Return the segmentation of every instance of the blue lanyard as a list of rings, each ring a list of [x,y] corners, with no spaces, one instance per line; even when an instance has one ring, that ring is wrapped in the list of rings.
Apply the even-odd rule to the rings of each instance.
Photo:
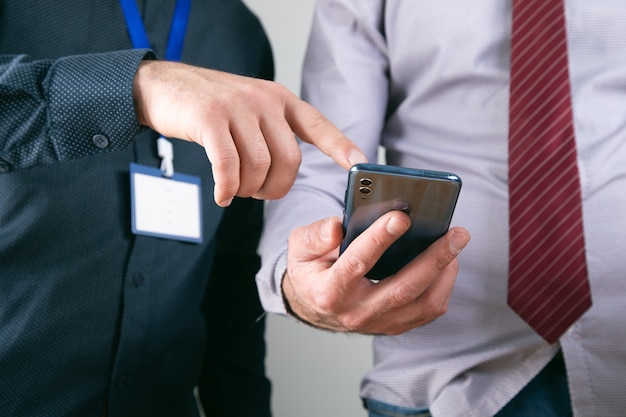
[[[177,0],[173,19],[171,24],[167,48],[165,55],[165,60],[176,61],[181,61],[184,39],[190,12],[191,0]],[[137,6],[135,0],[119,0],[123,10],[130,38],[134,48],[150,48],[151,46]]]

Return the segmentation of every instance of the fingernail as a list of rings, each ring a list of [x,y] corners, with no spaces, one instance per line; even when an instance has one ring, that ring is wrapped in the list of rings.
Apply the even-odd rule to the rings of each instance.
[[[217,203],[221,207],[227,207],[232,203],[233,199],[231,198],[232,199],[223,200]]]
[[[402,211],[406,210],[409,208],[409,204],[407,202],[399,200],[396,200],[392,202],[392,209]]]
[[[348,158],[349,162],[353,165],[360,163],[366,163],[367,159],[363,153],[355,149],[354,149],[349,153]]]
[[[455,232],[452,236],[450,246],[450,251],[455,255],[461,252],[469,242],[469,237],[466,233]]]
[[[388,233],[394,236],[398,236],[403,234],[406,230],[406,223],[398,219],[394,216],[389,219],[386,226],[386,229]]]

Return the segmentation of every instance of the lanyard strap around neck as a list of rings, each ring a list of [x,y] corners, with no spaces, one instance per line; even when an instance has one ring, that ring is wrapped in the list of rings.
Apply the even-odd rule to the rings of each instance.
[[[167,48],[165,55],[165,60],[176,61],[181,61],[184,39],[190,12],[191,0],[177,0],[173,18],[171,24]],[[123,11],[131,41],[134,48],[150,48],[151,46],[138,8],[137,7],[135,0],[119,0]]]

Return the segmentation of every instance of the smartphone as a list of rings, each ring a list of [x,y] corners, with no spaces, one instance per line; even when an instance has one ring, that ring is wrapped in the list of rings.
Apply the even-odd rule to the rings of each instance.
[[[452,173],[374,164],[358,164],[350,168],[345,196],[343,225],[344,235],[340,250],[342,254],[350,243],[382,215],[392,210],[401,210],[409,215],[411,222],[411,228],[391,245],[375,265],[365,276],[371,280],[380,280],[395,273],[428,247],[432,243],[448,231],[461,188],[462,182],[458,176]]]

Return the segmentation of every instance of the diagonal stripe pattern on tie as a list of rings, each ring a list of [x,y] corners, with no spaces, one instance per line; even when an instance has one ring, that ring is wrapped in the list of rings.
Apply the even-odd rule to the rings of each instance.
[[[509,205],[510,241],[508,301],[511,308],[542,336],[548,343],[554,343],[591,305],[590,287],[588,282],[583,231],[581,195],[571,103],[564,8],[562,0],[514,0],[512,24],[509,147]]]

